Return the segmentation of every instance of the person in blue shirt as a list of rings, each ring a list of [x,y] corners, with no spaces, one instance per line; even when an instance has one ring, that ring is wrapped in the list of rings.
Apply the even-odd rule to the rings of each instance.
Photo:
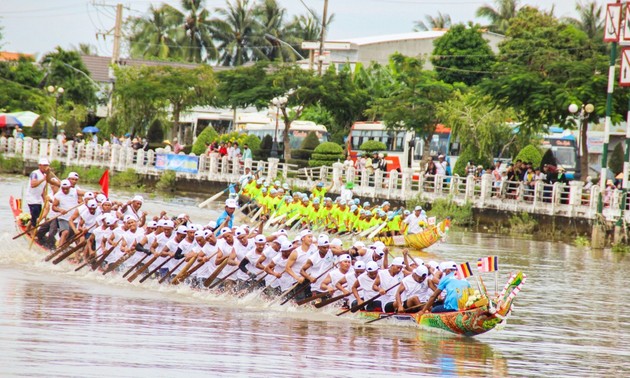
[[[444,275],[440,280],[436,289],[436,290],[421,311],[426,312],[430,309],[434,313],[457,311],[459,310],[458,301],[462,296],[465,291],[471,287],[470,283],[465,279],[460,280],[454,276],[458,266],[453,262],[446,262],[442,268]],[[433,304],[443,291],[446,291],[444,303],[431,308]]]
[[[225,203],[225,209],[223,213],[218,217],[216,222],[218,226],[217,229],[221,229],[224,227],[228,227],[231,229],[233,226],[233,215],[235,210],[237,206],[237,201],[234,199],[228,199]]]

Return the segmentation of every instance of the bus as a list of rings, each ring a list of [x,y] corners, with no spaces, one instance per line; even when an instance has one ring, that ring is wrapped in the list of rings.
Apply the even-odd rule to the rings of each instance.
[[[369,140],[375,140],[384,143],[387,147],[385,151],[388,171],[395,170],[400,170],[403,168],[419,168],[417,162],[422,159],[425,144],[423,139],[416,136],[414,132],[405,129],[393,130],[389,129],[381,122],[355,122],[352,126],[348,141],[347,142],[349,152],[352,159],[356,160],[361,144]],[[444,154],[449,160],[452,167],[459,152],[459,143],[452,143],[451,140],[450,128],[438,124],[429,145],[429,156],[435,159],[441,154]]]
[[[577,144],[577,140],[570,130],[565,130],[558,127],[550,127],[548,133],[543,135],[542,145],[543,155],[547,150],[551,149],[558,165],[563,167],[566,171],[566,175],[569,180],[576,180],[581,178],[581,167]]]
[[[289,132],[289,141],[291,149],[299,149],[303,141],[310,132],[315,132],[320,142],[327,142],[329,139],[329,135],[327,129],[324,125],[319,125],[311,121],[296,120],[292,122]],[[269,135],[273,138],[276,131],[276,126],[275,121],[263,124],[255,123],[246,123],[240,130],[248,134],[255,135],[262,140],[265,136]],[[282,152],[284,124],[283,122],[279,122],[277,132],[277,140]]]

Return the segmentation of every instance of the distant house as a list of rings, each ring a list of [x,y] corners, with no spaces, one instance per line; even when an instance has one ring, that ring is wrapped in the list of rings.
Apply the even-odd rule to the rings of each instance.
[[[34,60],[34,56],[31,54],[27,54],[15,52],[1,51],[0,52],[0,62],[5,62],[18,61],[20,57],[30,58],[28,59]]]

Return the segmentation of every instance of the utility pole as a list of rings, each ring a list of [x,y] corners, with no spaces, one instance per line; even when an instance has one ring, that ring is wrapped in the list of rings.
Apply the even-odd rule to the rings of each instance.
[[[322,29],[320,35],[319,55],[318,58],[318,73],[321,77],[322,74],[323,58],[324,45],[326,30],[327,16],[328,4],[328,0],[324,0],[324,5],[322,23]]]
[[[114,29],[113,54],[112,52],[112,64],[116,64],[119,59],[120,55],[121,30],[122,24],[122,17],[123,5],[119,3],[116,6],[116,17]]]

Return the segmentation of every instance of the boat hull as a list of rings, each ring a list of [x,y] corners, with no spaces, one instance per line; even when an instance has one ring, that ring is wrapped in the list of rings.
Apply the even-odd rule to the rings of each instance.
[[[411,248],[421,250],[429,247],[442,239],[448,230],[451,222],[447,219],[427,229],[420,233],[416,234],[402,235],[391,237],[376,237],[372,239],[375,241],[380,241],[389,246],[395,246]]]

